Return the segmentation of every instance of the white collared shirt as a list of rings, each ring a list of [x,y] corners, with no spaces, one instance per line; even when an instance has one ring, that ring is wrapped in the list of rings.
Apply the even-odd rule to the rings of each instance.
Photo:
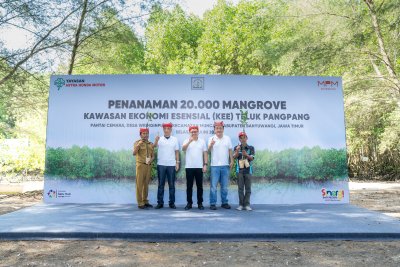
[[[193,140],[189,145],[185,153],[185,168],[202,168],[203,166],[203,152],[206,152],[207,150],[206,144],[204,140],[200,138],[197,138],[199,139],[195,141]],[[186,139],[183,143],[184,145],[188,143],[190,139]]]
[[[179,150],[179,144],[177,138],[171,135],[168,139],[163,136],[159,138],[158,144],[157,159],[157,163],[158,165],[169,166],[176,166],[175,151]]]
[[[214,136],[210,137],[208,141],[208,145],[210,145],[211,141],[212,140],[216,141],[211,150],[211,166],[225,166],[229,165],[229,149],[233,149],[232,143],[230,137],[225,135],[224,134],[222,138],[218,138],[215,134]]]

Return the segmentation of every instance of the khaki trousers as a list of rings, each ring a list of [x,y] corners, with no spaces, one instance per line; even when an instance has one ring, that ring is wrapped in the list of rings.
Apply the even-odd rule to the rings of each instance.
[[[136,195],[138,206],[142,206],[149,203],[148,198],[148,188],[151,178],[151,169],[152,165],[147,165],[143,163],[136,163]]]

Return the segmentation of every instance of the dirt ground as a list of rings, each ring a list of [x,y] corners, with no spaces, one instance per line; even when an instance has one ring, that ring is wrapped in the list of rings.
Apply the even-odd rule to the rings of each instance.
[[[253,266],[286,266],[290,265],[315,266],[400,266],[400,241],[370,241],[366,242],[344,241],[281,242],[205,242],[191,243],[187,242],[171,243],[155,243],[103,240],[105,241],[0,241],[0,266]],[[351,203],[358,206],[381,212],[400,219],[400,183],[369,183],[357,182],[351,184]],[[32,205],[41,201],[41,191],[28,192],[30,193],[0,195],[0,214],[11,212]]]

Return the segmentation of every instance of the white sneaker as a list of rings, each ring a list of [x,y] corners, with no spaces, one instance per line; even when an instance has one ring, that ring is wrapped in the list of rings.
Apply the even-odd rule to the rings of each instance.
[[[242,207],[241,205],[237,207],[236,210],[242,211],[243,209],[243,205]]]
[[[245,209],[247,211],[252,211],[252,208],[250,206],[246,206]]]

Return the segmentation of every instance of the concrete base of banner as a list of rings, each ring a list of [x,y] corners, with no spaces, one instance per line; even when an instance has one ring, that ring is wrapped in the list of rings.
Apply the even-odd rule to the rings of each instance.
[[[61,239],[121,239],[139,241],[229,241],[252,240],[264,241],[273,240],[383,240],[400,239],[400,220],[376,212],[346,204],[340,205],[307,204],[295,205],[253,205],[254,211],[238,211],[234,209],[226,210],[219,207],[215,212],[207,208],[202,211],[195,207],[191,210],[185,211],[182,205],[175,210],[165,207],[159,210],[152,209],[142,210],[130,205],[94,204],[40,204],[0,216],[0,240],[38,240]]]

